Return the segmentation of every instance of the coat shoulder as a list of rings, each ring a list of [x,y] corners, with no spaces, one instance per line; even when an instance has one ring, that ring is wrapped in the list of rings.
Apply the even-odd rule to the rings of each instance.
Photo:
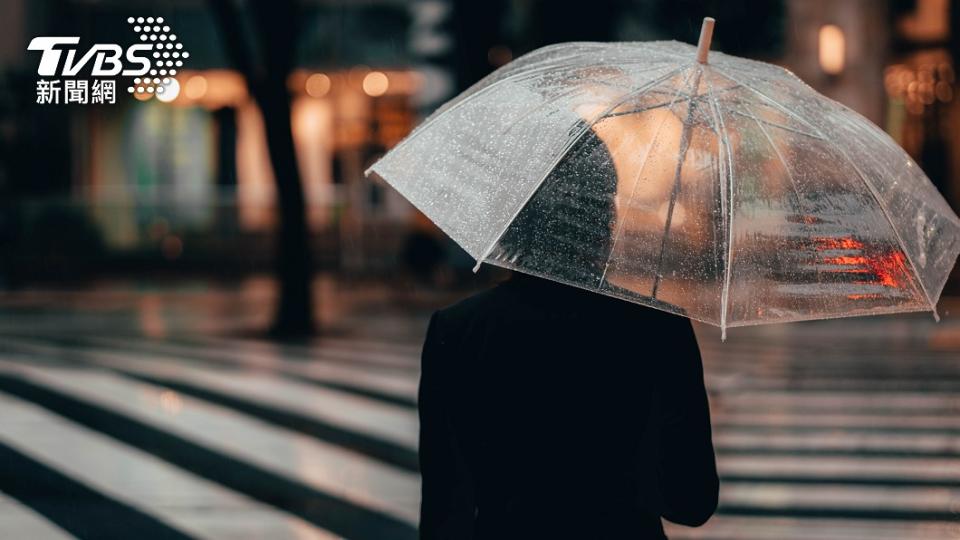
[[[502,308],[508,303],[502,287],[493,287],[493,288],[477,293],[437,311],[434,316],[437,323],[445,327],[461,327],[489,316],[494,316],[502,313]]]

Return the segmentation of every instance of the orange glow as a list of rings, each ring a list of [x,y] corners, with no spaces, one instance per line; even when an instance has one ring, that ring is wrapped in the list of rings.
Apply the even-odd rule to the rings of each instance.
[[[870,294],[848,294],[846,298],[853,300],[881,299],[884,299],[883,295],[872,293]]]
[[[363,79],[362,88],[366,94],[372,97],[382,96],[389,89],[389,79],[385,73],[378,71],[374,71],[367,74]]]
[[[361,64],[350,68],[345,74],[345,80],[350,87],[357,88],[362,88],[363,81],[367,75],[371,71],[369,67]]]
[[[660,159],[646,159],[649,152],[661,152],[665,155],[679,153],[683,123],[673,112],[665,108],[654,109],[641,114],[610,117],[595,123],[595,118],[604,111],[606,100],[612,99],[607,88],[598,87],[594,91],[596,98],[579,105],[576,111],[581,118],[594,124],[592,128],[597,137],[601,139],[609,150],[618,178],[616,195],[615,200],[617,227],[627,231],[663,231],[668,206],[662,202],[667,200],[674,181],[675,161]],[[638,207],[654,211],[637,211]],[[690,154],[698,150],[691,149]]]
[[[857,281],[858,284],[880,285],[899,289],[901,282],[900,277],[905,275],[905,255],[899,251],[889,253],[875,257],[859,256],[849,256],[829,257],[824,259],[823,263],[852,267],[833,271],[837,273],[866,274],[872,274],[875,278],[868,281]]]
[[[857,255],[846,255],[823,258],[822,264],[842,266],[843,268],[827,271],[832,273],[855,274],[871,274],[875,278],[867,281],[858,281],[854,283],[868,285],[879,285],[895,288],[901,288],[903,277],[909,275],[906,269],[906,257],[902,251],[894,251],[875,256]],[[865,247],[863,242],[851,237],[836,238],[832,237],[814,237],[815,249],[819,251],[838,250],[861,251]]]
[[[825,264],[847,265],[856,266],[864,266],[869,264],[869,259],[864,256],[841,256],[837,257],[832,257],[824,259]]]
[[[877,283],[885,286],[899,288],[901,282],[896,278],[905,274],[905,255],[900,251],[896,251],[870,260],[869,263],[870,268],[877,277]]]
[[[208,86],[207,79],[201,75],[196,75],[188,79],[184,86],[184,92],[186,97],[192,100],[200,99],[206,94]]]
[[[194,71],[182,71],[177,78],[181,84],[179,95],[172,103],[181,106],[202,106],[208,109],[213,110],[225,107],[237,107],[248,100],[246,81],[238,72],[230,70],[211,69],[200,72]]]
[[[330,165],[333,159],[332,151],[335,145],[334,135],[335,107],[331,101],[301,96],[292,101],[291,119],[295,145],[304,192],[308,202],[308,221],[312,229],[318,232],[331,220],[328,206],[324,202],[329,200],[332,171]]]
[[[266,142],[265,128],[261,110],[251,101],[247,101],[237,108],[236,166],[238,175],[237,198],[239,225],[244,230],[264,230],[275,224],[273,208],[275,197],[275,183]]]
[[[908,40],[930,42],[948,39],[950,32],[950,0],[918,0],[913,11],[900,18],[897,22],[898,29]]]
[[[412,70],[372,70],[365,66],[359,66],[341,71],[313,72],[301,69],[295,70],[288,76],[287,87],[294,96],[305,95],[314,98],[322,98],[338,100],[342,94],[356,91],[362,96],[378,97],[384,95],[410,96],[421,90],[424,84],[423,74]],[[382,90],[382,94],[376,93]]]
[[[160,392],[159,399],[159,403],[162,409],[171,414],[175,415],[179,413],[182,408],[183,404],[179,394],[171,390],[164,390]]]
[[[851,237],[844,237],[840,238],[830,237],[815,237],[814,240],[817,245],[816,248],[818,251],[831,250],[859,250],[864,248],[864,244],[861,242]]]
[[[845,62],[845,36],[843,31],[839,26],[828,24],[821,27],[819,31],[819,62],[821,67],[824,72],[830,75],[838,75],[844,70]]]
[[[314,73],[307,78],[305,84],[305,90],[308,95],[315,98],[320,98],[325,96],[330,90],[332,85],[330,77],[322,73]]]

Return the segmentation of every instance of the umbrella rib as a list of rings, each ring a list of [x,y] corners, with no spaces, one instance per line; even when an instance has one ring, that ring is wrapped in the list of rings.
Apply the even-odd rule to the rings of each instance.
[[[775,127],[779,129],[819,140],[825,140],[823,137],[793,128],[764,119],[756,118],[756,120],[772,127]],[[740,111],[731,108],[731,113],[750,118],[754,118],[753,116],[747,115]],[[748,106],[745,103],[744,106]]]
[[[720,275],[719,269],[722,265],[718,242],[718,232],[722,227],[725,220],[725,202],[722,198],[723,194],[722,186],[722,182],[718,181],[717,186],[718,192],[713,204],[714,209],[713,212],[711,232],[713,244],[713,267],[716,275]],[[717,140],[718,149],[717,164],[721,161],[719,136],[720,138],[720,132],[716,117],[713,114],[713,104],[710,100],[708,94],[705,90],[704,94],[706,98],[704,101],[711,114],[709,118],[709,127],[714,134]],[[716,201],[720,201],[720,212],[716,212]],[[716,225],[719,217],[720,225]]]
[[[822,140],[828,140],[821,130],[786,107],[776,100],[765,93],[751,86],[732,76],[727,72],[716,69],[717,73],[722,76],[754,93],[770,103],[775,107],[785,114],[792,117],[799,122],[811,128]]]
[[[674,177],[674,184],[670,196],[667,215],[665,221],[656,270],[654,274],[654,280],[651,291],[651,297],[655,299],[661,279],[661,271],[668,239],[671,228],[673,215],[675,210],[676,202],[680,190],[682,166],[689,148],[691,134],[693,115],[696,103],[694,100],[688,100],[688,107],[687,116],[683,124],[677,162]],[[698,65],[691,91],[691,95],[696,93],[700,85],[703,68]]]
[[[721,167],[721,171],[725,169],[727,178],[726,224],[727,248],[723,287],[721,293],[721,314],[720,321],[722,341],[726,339],[726,334],[732,261],[733,229],[734,208],[733,203],[733,189],[734,179],[731,148],[719,104],[714,94],[713,86],[708,78],[707,83],[708,93],[711,99],[716,117],[717,129],[721,144],[718,144],[718,157]],[[721,156],[726,154],[726,168],[722,167],[724,162]],[[723,184],[720,178],[720,187],[722,192]],[[725,201],[721,195],[721,205]]]
[[[485,259],[490,255],[521,211],[539,190],[546,179],[557,165],[586,133],[607,114],[629,100],[641,96],[648,90],[689,68],[690,66],[682,65],[653,80],[636,90],[628,93],[619,99],[606,109],[596,116],[596,118],[583,126],[558,154],[556,158],[547,168],[542,176],[528,195],[516,209],[510,219],[506,223],[503,228],[481,255],[478,259],[473,271],[477,272]]]
[[[671,101],[657,104],[632,110],[608,114],[605,118],[611,118],[643,113],[648,111],[670,106],[674,103]],[[694,95],[689,95],[682,93],[683,98],[694,104],[706,101],[706,96],[702,93]],[[727,92],[741,87],[738,85],[734,86],[725,88],[721,92]],[[772,123],[770,124],[787,130],[796,131],[789,128]],[[795,132],[816,138],[816,136],[810,135],[800,131]]]
[[[750,114],[744,114],[738,111],[734,112],[751,118],[756,124],[783,167],[790,182],[798,208],[801,213],[806,214],[806,211],[800,197],[800,193],[795,179],[782,153],[760,120],[749,106],[745,104],[745,109]]]
[[[639,114],[645,112],[671,106],[674,105],[672,101],[657,104],[632,110],[622,112],[612,113],[607,114],[604,118],[614,118],[622,116],[626,116],[635,114]]]
[[[659,136],[662,128],[668,117],[664,116],[657,128],[653,136],[632,184],[630,194],[627,199],[624,206],[627,207],[631,204],[642,174]],[[604,269],[597,285],[597,290],[601,289],[606,278],[613,255],[615,251],[623,230],[625,219],[618,218],[617,229],[604,265]],[[669,105],[670,109],[675,104],[681,93],[679,86],[676,90],[673,98]],[[692,73],[684,81],[685,84],[692,75]]]

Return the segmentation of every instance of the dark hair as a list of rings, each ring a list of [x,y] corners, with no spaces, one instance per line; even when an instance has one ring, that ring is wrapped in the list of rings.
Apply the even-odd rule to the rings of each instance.
[[[592,129],[587,129],[559,162],[505,233],[499,244],[498,258],[517,269],[556,278],[580,285],[598,285],[610,254],[611,230],[615,216],[614,200],[617,186],[617,174],[609,150]]]

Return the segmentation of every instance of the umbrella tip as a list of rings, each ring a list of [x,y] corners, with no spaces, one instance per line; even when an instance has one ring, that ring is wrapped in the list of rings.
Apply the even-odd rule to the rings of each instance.
[[[713,17],[704,17],[698,44],[697,57],[697,61],[702,64],[708,64],[707,59],[710,48],[715,20]]]

